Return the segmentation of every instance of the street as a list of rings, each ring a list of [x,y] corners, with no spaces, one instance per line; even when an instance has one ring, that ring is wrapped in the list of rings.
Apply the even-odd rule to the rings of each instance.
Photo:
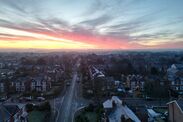
[[[57,122],[72,122],[74,118],[74,114],[77,110],[77,109],[86,105],[87,105],[87,102],[81,98],[80,98],[78,94],[79,94],[80,89],[79,88],[79,83],[77,83],[78,74],[77,70],[80,64],[78,63],[77,62],[73,69],[73,73],[72,80],[70,86],[67,86],[66,90],[64,95],[57,98],[55,103],[56,105],[55,104],[55,109],[56,109],[58,113],[57,112],[57,116],[55,120]]]

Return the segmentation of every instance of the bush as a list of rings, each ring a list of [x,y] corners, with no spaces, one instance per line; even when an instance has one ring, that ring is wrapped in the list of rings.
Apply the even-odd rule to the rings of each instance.
[[[89,104],[89,106],[85,108],[85,111],[88,112],[93,112],[94,110],[94,105],[93,104]]]
[[[39,106],[37,106],[37,109],[40,111],[51,111],[51,107],[49,102],[48,101],[44,103]]]
[[[78,122],[89,122],[88,118],[87,117],[83,115],[80,115],[76,117],[75,121]]]
[[[28,113],[32,111],[33,111],[34,107],[33,104],[26,104],[25,108]]]

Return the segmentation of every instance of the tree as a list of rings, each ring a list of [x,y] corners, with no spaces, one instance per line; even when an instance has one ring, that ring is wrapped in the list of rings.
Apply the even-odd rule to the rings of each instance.
[[[25,108],[28,113],[32,111],[33,111],[34,107],[33,104],[26,104]]]
[[[114,76],[116,79],[120,79],[122,73],[123,74],[127,74],[125,75],[135,73],[134,67],[133,66],[129,59],[118,59],[118,60],[114,58],[114,60],[112,57],[111,61],[111,65],[112,63],[111,67],[110,67],[106,70],[106,74],[110,76]]]
[[[90,103],[88,106],[88,107],[85,108],[85,111],[89,112],[93,112],[94,110],[94,105]]]
[[[31,65],[35,64],[35,61],[33,60],[34,58],[27,57],[23,57],[20,59],[21,63],[21,64],[26,65]]]
[[[159,73],[158,69],[155,67],[151,67],[151,74],[154,75],[158,75]]]
[[[146,81],[144,85],[144,91],[147,96],[155,98],[165,98],[169,96],[168,91],[168,87],[164,86],[161,86],[159,81]]]
[[[42,57],[38,59],[37,62],[38,65],[46,65],[47,61],[46,63],[46,60]]]
[[[77,122],[89,122],[88,118],[83,114],[81,112],[81,115],[78,115],[75,120]]]
[[[183,61],[183,56],[179,59],[182,61]]]
[[[49,102],[47,100],[46,102],[42,104],[37,108],[41,111],[49,111],[50,113],[51,109],[51,106]]]

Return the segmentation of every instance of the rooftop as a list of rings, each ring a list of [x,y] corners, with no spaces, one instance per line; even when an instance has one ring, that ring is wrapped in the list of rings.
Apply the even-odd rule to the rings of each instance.
[[[12,115],[13,115],[19,111],[19,107],[16,105],[1,105],[0,108],[0,122],[2,122],[4,119],[5,121],[8,120],[11,116]]]
[[[183,100],[178,100],[177,102],[182,111],[183,111]]]

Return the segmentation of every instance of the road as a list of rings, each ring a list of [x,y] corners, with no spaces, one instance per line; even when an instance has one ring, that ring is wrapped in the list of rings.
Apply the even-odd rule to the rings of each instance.
[[[56,119],[56,122],[72,122],[74,118],[74,114],[78,108],[85,106],[88,103],[85,100],[80,97],[79,98],[80,87],[79,83],[77,81],[78,77],[78,73],[77,70],[80,64],[78,63],[80,62],[77,62],[73,69],[73,74],[71,84],[70,86],[67,86],[66,90],[64,95],[57,98],[56,100],[57,102],[55,104],[58,102],[58,103],[55,108],[58,112]]]

